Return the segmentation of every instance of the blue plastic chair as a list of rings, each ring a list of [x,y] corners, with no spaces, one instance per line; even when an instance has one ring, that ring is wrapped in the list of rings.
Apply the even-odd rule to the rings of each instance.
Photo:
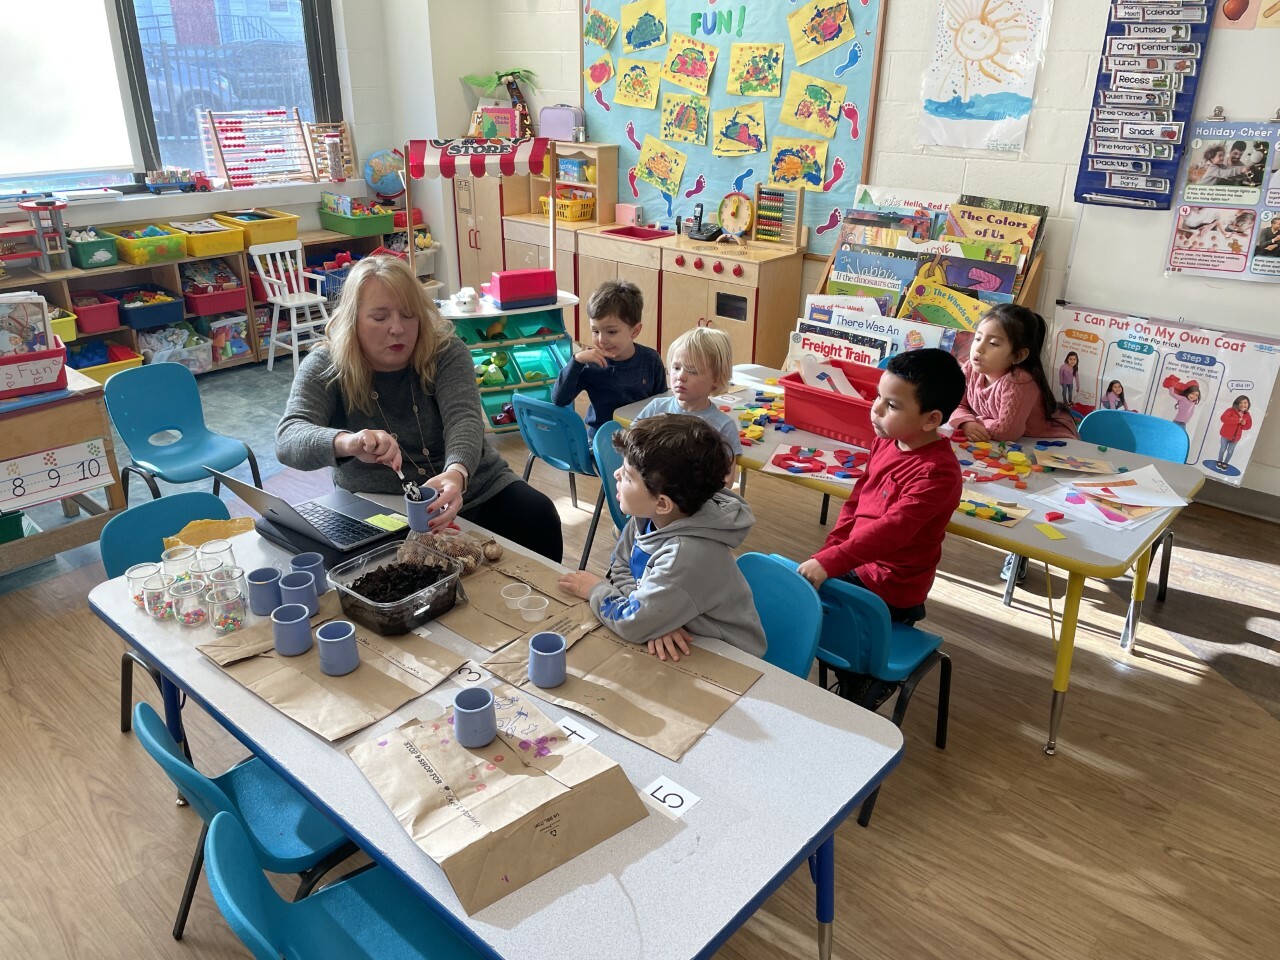
[[[1120,410],[1099,409],[1088,414],[1080,424],[1079,434],[1082,441],[1177,463],[1186,463],[1189,453],[1189,437],[1185,430],[1170,421],[1153,416]],[[1168,576],[1174,539],[1173,530],[1169,529],[1151,546],[1150,557],[1153,561],[1156,549],[1163,548],[1156,600],[1163,602],[1166,596]]]
[[[893,359],[893,355],[887,355],[878,362],[877,369],[883,370],[887,369],[889,362]]]
[[[249,835],[231,814],[218,812],[208,829],[205,844],[208,880],[214,898],[230,927],[257,960],[278,960],[282,957],[322,960],[474,960],[481,955],[459,937],[445,920],[385,869],[377,866],[354,873],[296,902],[286,903],[265,879]]]
[[[181,939],[194,893],[204,863],[206,835],[215,816],[225,815],[239,826],[255,861],[274,873],[301,875],[301,882],[294,900],[305,897],[325,873],[359,849],[317,809],[258,758],[251,758],[213,779],[203,775],[186,759],[161,718],[148,703],[139,703],[134,709],[134,721],[139,741],[205,822],[193,858],[173,930],[173,939]]]
[[[796,572],[795,567],[772,556],[759,553],[747,553],[737,557],[737,565],[751,588],[753,601],[765,632],[767,646],[763,660],[807,681],[817,649],[823,620],[822,606],[811,584]]]
[[[102,561],[108,578],[119,577],[135,563],[158,561],[165,548],[163,538],[177,533],[192,520],[204,519],[229,520],[227,505],[219,498],[203,490],[175,494],[133,506],[111,518],[103,527],[99,543]],[[133,665],[137,665],[146,670],[159,687],[162,683],[159,671],[134,650],[127,648],[121,656],[120,725],[121,732],[128,733],[131,727]]]
[[[112,422],[128,449],[133,462],[121,470],[126,506],[128,502],[130,475],[136,473],[147,483],[155,500],[161,498],[155,477],[176,484],[189,483],[210,478],[206,465],[224,472],[248,460],[255,486],[262,487],[258,464],[251,448],[243,442],[212,432],[205,424],[203,410],[194,375],[182,364],[164,362],[143,365],[114,374],[105,385],[105,399]],[[165,431],[177,432],[181,437],[172,443],[158,444],[152,438]],[[220,483],[214,478],[213,493],[219,493]]]
[[[539,458],[555,469],[568,472],[572,504],[577,508],[576,475],[597,476],[592,450],[584,422],[573,409],[516,393],[513,398],[513,408],[520,433],[530,451],[522,477],[527,483],[535,460]],[[578,570],[585,569],[606,496],[603,483],[594,509]]]
[[[842,579],[830,578],[824,582],[818,594],[823,610],[823,620],[817,653],[820,685],[828,689],[828,668],[868,675],[885,683],[900,684],[891,721],[900,727],[917,685],[935,665],[941,664],[935,744],[940,749],[946,748],[952,666],[948,655],[940,651],[941,637],[906,624],[892,622],[884,601],[871,591]],[[878,787],[864,803],[859,816],[859,824],[868,827],[879,791]],[[788,558],[771,555],[794,570],[797,564]]]
[[[623,465],[623,458],[613,445],[613,436],[623,428],[615,421],[609,421],[598,429],[592,440],[592,447],[597,473],[601,481],[609,511],[616,528],[619,532],[624,528],[629,520],[629,516],[623,512],[618,501],[615,473]]]

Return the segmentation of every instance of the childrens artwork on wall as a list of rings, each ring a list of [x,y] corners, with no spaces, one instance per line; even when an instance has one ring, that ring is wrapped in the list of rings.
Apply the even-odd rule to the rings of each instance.
[[[651,135],[646,135],[636,167],[636,178],[656,187],[661,193],[672,197],[678,192],[687,160],[687,155],[674,148],[667,146]]]
[[[730,49],[730,56],[726,88],[727,94],[746,97],[779,97],[782,92],[784,45],[780,43],[732,43]]]
[[[1193,125],[1188,144],[1188,159],[1177,191],[1174,223],[1167,259],[1166,274],[1182,273],[1254,281],[1280,282],[1280,150],[1280,129],[1265,122],[1236,123],[1205,121]]]
[[[703,96],[707,95],[711,77],[718,55],[718,49],[713,45],[701,42],[685,34],[675,33],[672,37],[667,58],[661,74],[661,78]]]
[[[772,151],[768,181],[770,185],[794,189],[799,188],[821,192],[823,188],[823,181],[828,143],[824,141],[779,137],[775,136],[772,141]]]
[[[1187,463],[1198,464],[1206,475],[1239,486],[1261,430],[1280,365],[1280,341],[1198,328],[1159,319],[1113,313],[1066,303],[1058,306],[1054,324],[1051,372],[1073,358],[1078,374],[1073,410],[1084,415],[1099,407],[1132,411],[1168,419],[1183,428],[1191,441]]]
[[[701,144],[706,144],[709,126],[709,101],[708,97],[669,93],[664,93],[662,98],[661,123],[661,139],[674,142]]]
[[[787,15],[788,25],[797,64],[802,65],[823,55],[836,47],[854,40],[857,33],[846,0],[812,0]]]
[[[657,48],[667,43],[667,16],[665,0],[636,0],[636,2],[626,3],[621,6],[621,27],[623,38],[623,50],[629,54]]]
[[[614,75],[614,68],[611,55],[606,51],[600,58],[585,69],[584,75],[588,91],[595,92]]]
[[[618,198],[644,207],[647,221],[673,226],[701,204],[714,211],[723,196],[739,191],[751,197],[755,186],[802,187],[807,196],[797,241],[814,254],[830,253],[858,182],[866,178],[883,21],[883,0],[638,0],[592,0],[580,9],[583,65],[594,65],[601,59],[600,28],[587,22],[594,10],[620,23],[604,48],[617,68],[611,77],[607,65],[584,75],[584,103],[590,140],[619,145]],[[669,187],[673,179],[654,169],[641,171],[640,155],[649,136],[668,147],[677,145],[692,174],[677,192],[656,193],[655,179]],[[676,156],[649,152],[644,165],[665,167]],[[706,101],[674,99],[692,94]]]
[[[1024,143],[1036,77],[1048,31],[1052,0],[938,0],[932,59],[924,75],[920,136],[922,144],[1002,151],[1021,151]]]
[[[619,21],[598,10],[593,8],[588,13],[583,26],[583,36],[585,41],[602,47],[608,47],[609,43],[618,29]]]
[[[656,109],[662,64],[652,61],[626,57],[619,59],[615,97],[615,102],[620,105],[652,109]]]
[[[715,111],[712,116],[713,155],[719,157],[744,156],[764,151],[766,140],[764,102],[756,101]]]
[[[845,101],[847,87],[842,84],[796,71],[792,71],[788,80],[787,89],[781,112],[781,121],[810,133],[830,139],[834,136],[841,117],[840,110]]]

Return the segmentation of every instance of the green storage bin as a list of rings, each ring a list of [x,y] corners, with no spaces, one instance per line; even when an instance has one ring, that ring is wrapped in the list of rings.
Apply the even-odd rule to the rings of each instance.
[[[320,222],[324,228],[345,234],[352,237],[369,237],[393,232],[394,213],[389,213],[370,216],[351,217],[326,211],[320,209],[319,214]]]
[[[499,382],[482,381],[479,375],[476,379],[478,388],[483,391],[512,387],[520,383],[519,374],[511,358],[511,352],[507,350],[471,350],[473,366],[478,366],[484,361],[494,357],[494,364],[503,375],[503,380]],[[506,360],[505,364],[498,363],[496,358],[505,356]]]
[[[540,344],[512,348],[510,352],[517,366],[522,383],[531,383],[554,382],[559,374],[561,364],[553,353],[552,344]]]
[[[114,265],[119,262],[115,237],[105,236],[95,240],[81,241],[67,240],[72,264],[81,269],[92,269]]]
[[[24,535],[23,514],[20,510],[8,513],[0,512],[0,544],[7,543],[21,539]]]

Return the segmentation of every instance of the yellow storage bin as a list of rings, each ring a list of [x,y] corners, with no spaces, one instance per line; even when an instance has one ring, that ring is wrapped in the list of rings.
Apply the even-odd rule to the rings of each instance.
[[[87,376],[105,385],[110,376],[122,370],[141,366],[143,362],[143,357],[136,354],[128,359],[90,367],[81,368],[78,372]]]
[[[205,257],[236,253],[246,248],[244,232],[239,226],[218,221],[225,229],[213,232],[189,232],[173,224],[167,225],[184,236],[187,256],[194,257]]]
[[[590,220],[594,212],[595,204],[595,198],[572,198],[564,196],[558,196],[556,202],[557,219],[569,222],[583,221]],[[549,217],[550,200],[549,196],[544,195],[539,198],[543,215]]]
[[[107,228],[99,228],[99,232],[115,238],[119,259],[132,264],[145,265],[182,260],[186,255],[185,233],[161,225],[141,223],[118,225]],[[121,234],[125,232],[146,230],[151,225],[164,232],[163,236],[127,238]]]
[[[239,228],[244,234],[244,248],[254,245],[293,240],[298,239],[298,216],[267,208],[257,208],[250,210],[214,214],[214,219],[221,223]],[[254,215],[256,219],[239,219],[235,214]]]
[[[76,318],[75,314],[69,313],[68,316],[50,320],[52,331],[58,337],[65,343],[74,342],[77,337]]]

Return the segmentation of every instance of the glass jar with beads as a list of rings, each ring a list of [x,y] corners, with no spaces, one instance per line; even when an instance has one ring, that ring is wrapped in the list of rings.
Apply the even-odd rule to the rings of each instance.
[[[199,557],[220,560],[225,567],[235,565],[235,560],[233,547],[230,541],[225,539],[214,539],[206,542],[198,548]]]
[[[170,588],[176,583],[176,579],[173,575],[161,572],[147,579],[143,585],[144,602],[148,612],[155,620],[166,621],[173,620],[175,616],[173,602],[169,595]]]
[[[174,618],[185,627],[200,627],[209,621],[209,614],[204,595],[206,590],[205,584],[194,579],[174,583],[170,588],[169,595],[173,605]]]
[[[179,545],[165,550],[161,556],[161,560],[164,572],[178,581],[184,581],[190,579],[189,567],[192,561],[196,559],[197,554],[195,548],[185,545]]]
[[[228,585],[214,585],[208,589],[205,598],[207,604],[209,619],[215,634],[224,635],[240,631],[246,624],[248,611],[244,592],[239,588]]]
[[[214,575],[225,565],[219,558],[197,555],[190,563],[188,568],[190,579],[203,583],[207,586],[212,584]]]
[[[148,579],[163,572],[160,564],[152,562],[143,562],[131,566],[125,573],[129,594],[133,602],[138,608],[146,610],[147,608],[144,585]]]
[[[207,581],[208,586],[211,590],[216,587],[231,587],[239,590],[244,597],[248,596],[247,582],[245,576],[245,571],[242,567],[224,564],[210,575]]]

